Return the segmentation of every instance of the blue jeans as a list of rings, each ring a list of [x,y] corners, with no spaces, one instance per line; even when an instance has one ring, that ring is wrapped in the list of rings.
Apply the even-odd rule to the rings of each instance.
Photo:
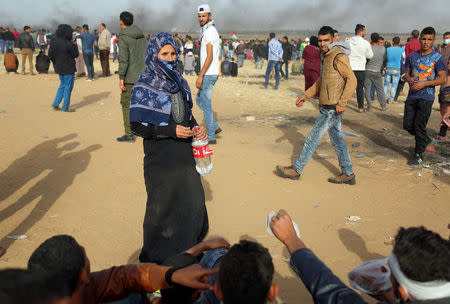
[[[275,76],[276,80],[275,89],[278,89],[279,84],[280,80],[280,71],[282,62],[273,60],[269,60],[266,71],[265,78],[265,82],[264,87],[268,88],[267,87],[269,83],[269,80],[270,74],[273,68],[275,68]]]
[[[142,304],[142,295],[137,293],[131,293],[125,298],[117,301],[111,302],[106,303],[108,304]]]
[[[209,250],[203,257],[200,262],[201,266],[206,269],[211,269],[218,268],[220,260],[228,251],[228,249],[222,248],[217,249]],[[194,304],[217,304],[221,303],[217,298],[214,292],[210,290],[202,291],[200,298]],[[209,276],[209,282],[210,286],[214,286],[215,283],[219,281],[218,273]]]
[[[65,75],[59,74],[60,81],[60,85],[57,91],[56,96],[52,105],[55,107],[58,107],[62,100],[63,98],[64,100],[62,110],[68,110],[70,105],[70,102],[71,94],[74,84],[74,74]]]
[[[262,57],[258,57],[260,56],[256,57],[255,66],[256,70],[258,67],[258,63],[261,62],[260,69],[262,69],[264,64],[264,58]]]
[[[212,108],[212,101],[211,101],[214,84],[215,84],[219,76],[211,75],[205,75],[203,78],[202,89],[198,91],[196,98],[196,102],[200,109],[203,111],[205,123],[206,125],[208,138],[210,141],[216,139],[215,130],[219,128],[219,126],[216,120],[213,115]]]
[[[353,174],[350,156],[343,137],[342,128],[342,119],[343,113],[337,115],[333,109],[326,109],[320,106],[320,112],[313,128],[307,136],[303,149],[298,159],[294,163],[294,167],[297,172],[301,174],[303,172],[304,168],[314,153],[321,139],[325,134],[328,130],[331,141],[335,149],[342,172],[347,175]]]
[[[10,49],[13,50],[13,41],[8,40],[7,39],[5,43],[6,47],[6,51]]]
[[[93,57],[94,56],[93,52],[91,53],[84,53],[83,51],[83,56],[87,70],[88,74],[88,78],[93,79],[94,79],[94,74]]]
[[[385,74],[385,76],[384,91],[387,99],[389,86],[392,82],[389,98],[390,101],[393,101],[396,95],[396,93],[400,78],[400,69],[395,69],[387,68]]]
[[[0,39],[0,43],[1,53],[4,54],[5,50],[5,41],[4,39]]]
[[[244,63],[244,60],[246,56],[245,54],[238,54],[237,57],[237,62],[240,68],[241,67],[242,67]]]

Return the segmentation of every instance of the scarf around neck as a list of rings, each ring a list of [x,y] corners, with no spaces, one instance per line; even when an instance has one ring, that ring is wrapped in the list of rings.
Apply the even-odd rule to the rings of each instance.
[[[210,21],[206,23],[206,24],[201,27],[199,35],[199,41],[201,42],[202,39],[205,31],[210,27],[213,26],[215,26],[215,24],[213,20],[210,20]]]
[[[188,103],[188,108],[189,114],[191,114],[192,102],[191,92],[187,82],[178,70],[177,66],[179,57],[181,52],[173,36],[168,33],[158,33],[151,36],[148,43],[145,58],[145,69],[135,84],[131,92],[130,107],[130,122],[140,122],[149,123],[156,126],[163,126],[169,124],[172,104],[171,103],[171,95],[181,91],[183,97]],[[177,53],[177,58],[173,61],[167,61],[158,59],[158,54],[162,47],[168,44],[172,45]]]

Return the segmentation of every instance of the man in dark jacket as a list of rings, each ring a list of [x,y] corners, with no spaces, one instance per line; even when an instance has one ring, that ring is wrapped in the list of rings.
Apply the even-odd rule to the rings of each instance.
[[[48,56],[45,53],[45,51],[40,51],[40,52],[36,58],[36,63],[35,67],[37,71],[39,74],[44,73],[42,74],[47,74],[49,69],[50,64],[50,60]]]
[[[73,112],[73,110],[69,110],[71,93],[74,85],[75,60],[79,55],[77,44],[72,39],[72,33],[73,31],[70,25],[64,24],[60,24],[56,32],[56,38],[51,41],[49,52],[49,58],[53,63],[55,72],[59,74],[60,81],[60,85],[53,103],[52,106],[55,110],[59,110],[59,105],[64,98],[62,110],[66,112]]]
[[[25,75],[25,66],[27,57],[29,61],[30,75],[35,75],[33,71],[33,53],[35,49],[35,45],[33,39],[33,38],[30,33],[31,33],[31,29],[28,25],[24,27],[24,32],[22,32],[19,36],[17,40],[17,44],[20,49],[21,49],[22,55],[22,75]]]
[[[422,227],[407,228],[400,228],[394,243],[394,247],[388,262],[391,273],[392,288],[377,296],[377,299],[391,303],[396,301],[432,304],[439,304],[450,303],[450,241],[443,239],[437,234]],[[366,303],[363,298],[337,278],[333,273],[303,242],[297,235],[293,226],[291,219],[285,210],[281,210],[271,218],[270,226],[274,234],[287,248],[291,256],[290,263],[292,268],[299,276],[313,297],[314,303],[335,304],[347,303],[358,304]]]
[[[122,92],[121,95],[121,102],[123,115],[125,134],[117,139],[120,142],[134,142],[134,137],[131,132],[129,117],[129,107],[132,87],[144,69],[145,65],[145,53],[147,41],[141,29],[140,29],[135,25],[133,25],[133,15],[128,12],[122,12],[120,15],[120,24],[121,30],[119,33],[119,70],[118,72],[120,81],[119,86]]]
[[[5,41],[6,52],[9,49],[13,49],[13,45],[15,38],[14,34],[8,29],[10,28],[5,28],[5,31],[3,33],[3,38]]]
[[[289,74],[289,61],[291,60],[292,54],[292,46],[289,42],[288,39],[289,38],[285,36],[282,38],[283,58],[283,62],[280,69],[281,75],[283,78],[284,76],[287,81]],[[285,67],[285,74],[283,71],[283,64]]]

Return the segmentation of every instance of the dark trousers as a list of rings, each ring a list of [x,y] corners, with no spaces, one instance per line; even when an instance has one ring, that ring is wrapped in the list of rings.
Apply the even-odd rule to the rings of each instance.
[[[289,65],[288,61],[286,61],[282,63],[280,69],[281,77],[285,77],[287,80],[289,76]],[[285,72],[283,72],[283,66],[285,66]]]
[[[83,56],[87,70],[88,74],[88,78],[93,79],[94,79],[94,73],[93,58],[94,54],[92,53],[83,53]]]
[[[102,70],[102,76],[110,76],[109,57],[109,50],[100,50],[100,59]]]
[[[433,101],[421,99],[408,99],[405,103],[403,124],[403,128],[411,134],[415,136],[415,154],[421,154],[425,152],[427,146],[431,141],[427,134],[426,128],[432,109]]]
[[[357,80],[357,86],[356,91],[358,107],[359,109],[363,109],[364,107],[364,91],[365,75],[365,71],[354,71],[355,76]]]

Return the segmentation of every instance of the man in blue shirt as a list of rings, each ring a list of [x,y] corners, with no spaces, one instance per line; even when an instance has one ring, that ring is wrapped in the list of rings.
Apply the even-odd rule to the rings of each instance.
[[[405,104],[404,113],[403,126],[410,134],[415,136],[415,144],[414,157],[408,161],[408,165],[420,165],[423,161],[423,155],[428,145],[433,141],[428,136],[426,130],[426,126],[431,113],[432,106],[435,98],[435,87],[445,83],[446,81],[446,73],[447,69],[444,63],[442,55],[432,50],[432,47],[435,40],[435,30],[431,27],[425,27],[420,34],[420,39],[421,49],[412,53],[407,57],[406,66],[407,69],[405,77],[410,87],[409,93]]]
[[[396,93],[400,78],[401,58],[402,58],[403,50],[399,45],[400,43],[400,38],[397,36],[392,39],[393,46],[386,49],[387,61],[386,65],[385,76],[384,91],[386,99],[388,98],[388,92],[389,86],[391,83],[391,88],[389,98],[389,102],[393,104]]]
[[[96,43],[96,36],[89,32],[89,27],[86,23],[83,26],[83,32],[79,37],[82,41],[82,46],[83,56],[88,73],[88,77],[86,81],[87,81],[91,82],[95,80],[94,77],[94,68],[93,64],[94,48],[97,44]]]
[[[265,80],[264,87],[266,88],[268,87],[270,74],[273,68],[275,68],[275,73],[276,83],[274,89],[277,90],[279,86],[280,78],[280,69],[282,64],[283,56],[283,50],[282,45],[275,37],[275,33],[270,33],[270,40],[268,44],[268,64],[265,76]]]

